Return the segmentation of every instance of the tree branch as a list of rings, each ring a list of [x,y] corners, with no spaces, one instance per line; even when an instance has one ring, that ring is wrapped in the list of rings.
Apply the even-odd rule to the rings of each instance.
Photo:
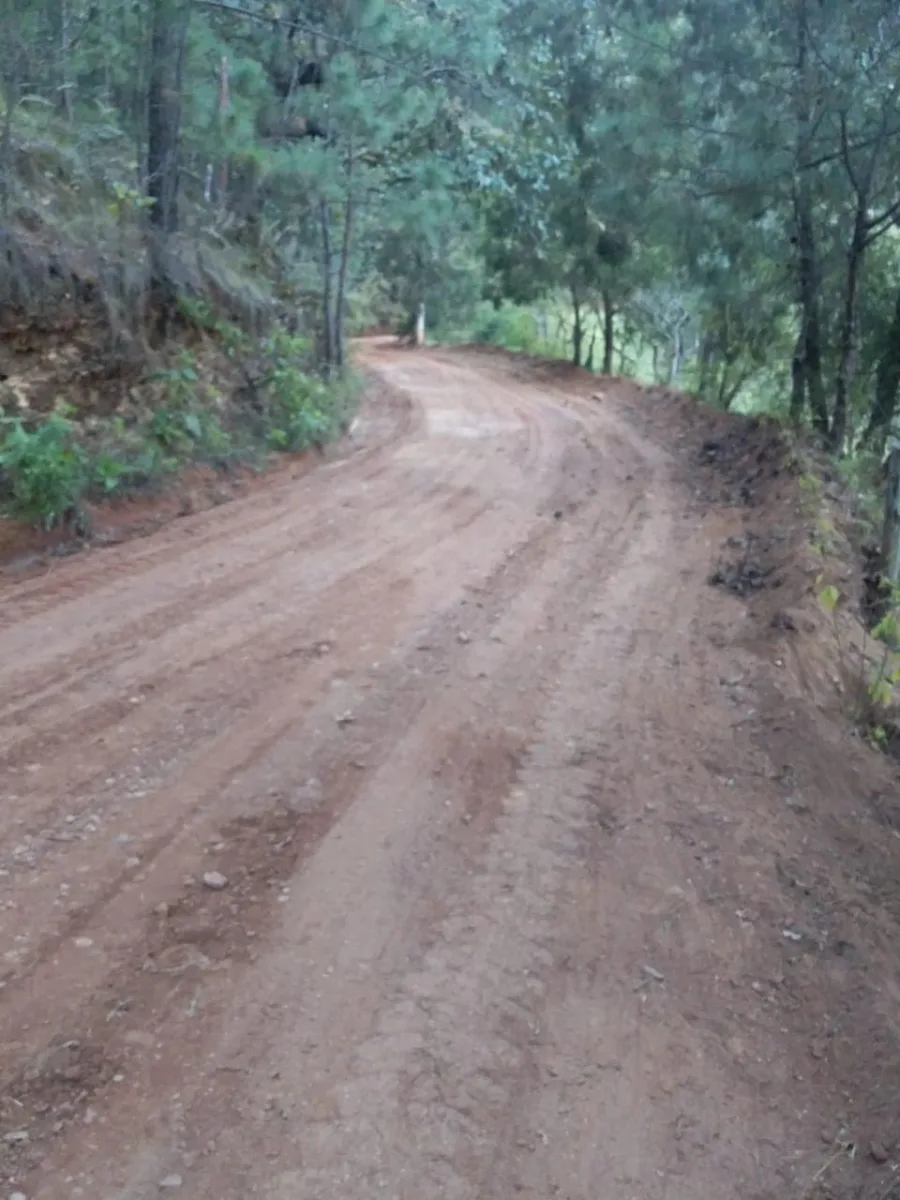
[[[866,246],[870,245],[880,237],[896,220],[900,212],[900,198],[877,217],[872,218],[866,222]]]
[[[851,184],[858,198],[862,200],[864,195],[862,186],[857,177],[852,161],[847,124],[846,110],[842,109],[839,115],[841,158]]]
[[[374,58],[391,66],[399,67],[405,65],[378,51],[360,45],[356,42],[294,18],[287,20],[261,13],[232,4],[225,0],[195,0],[200,6],[224,12],[230,15],[254,21],[274,27],[282,24],[291,30],[297,30],[366,56]]]
[[[398,70],[415,69],[415,63],[411,60],[399,60],[378,50],[364,46],[353,40],[330,32],[293,17],[288,20],[257,12],[223,0],[194,0],[200,6],[271,26],[282,25],[291,31],[298,30],[352,52],[375,60]],[[451,77],[475,89],[482,97],[488,93],[456,66],[457,65],[444,63],[416,70],[418,79],[425,82],[442,77]]]

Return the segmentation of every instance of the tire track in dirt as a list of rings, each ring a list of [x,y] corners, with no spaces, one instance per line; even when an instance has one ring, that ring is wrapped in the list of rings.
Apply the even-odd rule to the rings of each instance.
[[[230,724],[224,736],[215,738],[187,763],[174,762],[171,774],[178,772],[176,787],[191,790],[193,775],[208,776],[210,760],[216,764],[217,774],[210,782],[211,787],[221,787],[234,771],[247,769],[248,763],[277,743],[297,720],[307,697],[318,695],[329,683],[334,672],[328,660],[314,654],[315,661],[306,663],[302,688],[298,686],[295,669],[288,669],[280,679],[262,661],[266,678],[265,697],[262,690],[249,700],[249,712],[242,722]],[[155,858],[190,827],[194,814],[202,806],[205,793],[190,802],[176,794],[167,798],[167,808],[174,806],[184,816],[178,826],[170,826],[165,812],[155,812],[154,789],[146,789],[142,811],[130,811],[127,824],[142,828],[141,842],[128,844],[130,850],[139,851],[141,875],[146,873]],[[66,797],[67,813],[47,827],[48,816],[41,813],[40,832],[30,841],[28,862],[19,869],[33,869],[38,857],[45,872],[51,870],[48,853],[64,857],[60,869],[68,875],[81,871],[81,861],[93,863],[92,875],[97,876],[98,848],[88,840],[74,846],[62,836],[73,826],[69,818],[79,807]],[[69,916],[63,929],[55,933],[49,941],[32,946],[35,959],[39,965],[58,950],[64,939],[82,935],[136,871],[120,867],[112,880],[102,887],[93,879],[94,895]],[[344,669],[355,632],[353,616],[341,621],[335,618],[335,595],[327,592],[322,606],[313,611],[312,623],[328,614],[330,629],[342,646]],[[93,794],[83,811],[90,811],[98,823],[116,795],[114,790],[105,797]],[[376,612],[391,613],[387,603],[392,585],[383,596],[378,590],[368,592]],[[376,641],[388,639],[389,632],[370,624],[365,636]],[[28,909],[32,930],[40,928],[41,916],[32,899]],[[30,972],[20,957],[16,962],[15,975],[20,984]],[[252,749],[242,751],[235,762],[231,759],[231,746],[246,741]],[[0,866],[12,874],[17,864],[15,856],[0,859]],[[360,587],[364,581],[353,572],[344,584]],[[125,856],[110,845],[109,859],[120,863]],[[167,700],[164,691],[153,697],[157,705]],[[271,712],[288,714],[280,720],[272,721]],[[465,524],[458,524],[453,533],[465,532]],[[426,539],[433,550],[435,536]],[[0,938],[0,950],[9,943]],[[133,731],[128,739],[134,742],[136,735]],[[20,828],[19,837],[28,835]],[[263,709],[257,706],[265,698]]]
[[[695,1200],[699,1194],[749,1200],[798,1194],[814,1174],[826,1077],[807,1074],[804,1019],[813,972],[785,960],[781,932],[793,902],[771,850],[801,838],[748,728],[760,663],[739,646],[746,615],[705,582],[727,526],[696,505],[690,465],[670,458],[631,414],[638,392],[611,384],[601,405],[555,375],[476,353],[371,353],[372,367],[409,400],[409,421],[394,441],[127,546],[23,583],[23,629],[43,656],[38,671],[9,632],[0,644],[5,710],[30,729],[3,729],[42,769],[8,772],[16,797],[0,828],[0,953],[4,953],[0,1080],[0,1156],[9,1187],[38,1200],[85,1194],[152,1200],[166,1179],[192,1200],[361,1200],[382,1191],[401,1200],[548,1200]],[[221,892],[198,884],[211,867],[229,880]]]
[[[426,724],[428,728],[443,731],[438,744],[428,743],[429,758],[437,758],[437,787],[453,796],[460,791],[460,773],[472,772],[472,784],[462,791],[471,799],[473,822],[465,828],[477,836],[487,830],[493,818],[481,810],[491,807],[477,789],[479,782],[497,778],[492,756],[497,747],[495,735],[484,738],[472,724],[472,712],[465,710],[460,715],[458,700],[450,699],[450,713],[457,709],[455,717],[450,717],[442,700],[428,706],[435,711]],[[543,607],[536,610],[554,621],[547,608],[562,584],[559,561],[551,559],[528,584],[516,572],[516,579],[507,581],[510,596],[515,595],[514,613],[505,612],[500,622],[502,642],[490,640],[486,661],[484,651],[473,651],[485,667],[503,665],[503,669],[488,671],[490,694],[485,701],[490,708],[490,696],[502,697],[508,692],[518,696],[522,683],[522,666],[516,653],[510,654],[509,646],[517,646],[524,632],[535,619],[535,594],[538,587],[545,598]],[[545,672],[552,672],[570,637],[565,621],[559,620],[556,629],[542,646],[529,666],[529,675],[536,680]],[[517,726],[511,742],[503,743],[504,754],[514,757],[526,751],[532,732],[531,728],[544,702],[543,688],[530,689],[527,701],[532,715],[523,719],[524,713],[517,713]],[[612,541],[596,546],[610,564],[620,555],[634,528],[644,519],[638,511],[618,528]],[[461,738],[447,738],[446,730],[462,717]],[[570,550],[568,574],[578,570]],[[220,1080],[216,1090],[218,1097],[228,1086]],[[497,595],[489,585],[494,602],[503,602],[503,595]],[[395,730],[403,727],[402,722],[394,722]],[[447,755],[464,746],[462,753]],[[501,776],[510,769],[501,767]],[[489,817],[487,826],[482,818]]]
[[[621,510],[621,505],[617,503],[617,499],[610,497],[608,504],[609,511],[607,515],[612,518],[612,527],[616,532],[616,543],[621,544],[627,537],[631,529],[631,523],[627,518],[622,525],[617,525],[615,519],[616,510]],[[521,668],[514,654],[511,664],[511,677],[508,681],[502,673],[499,680],[499,694],[503,695],[503,688],[508,682],[514,693],[519,690],[513,685],[517,674],[521,675]],[[541,541],[546,541],[551,547],[560,541],[559,525],[552,524],[547,527],[547,532],[541,537]],[[498,593],[494,585],[489,581],[485,589],[485,593],[491,596],[494,606],[502,609],[504,602],[502,593]],[[567,644],[571,634],[569,630],[563,627],[557,636],[558,645]],[[475,762],[472,767],[476,778],[483,778],[483,770],[477,765],[481,761],[476,754]],[[532,702],[540,706],[543,702],[543,689],[538,689],[532,698]],[[556,587],[560,587],[559,576],[559,563],[551,563],[552,572],[556,581]],[[448,768],[451,782],[454,776],[453,760],[459,758],[458,754],[450,756]],[[604,546],[604,542],[598,542],[596,549],[601,554],[605,551],[612,560],[612,555],[608,546]],[[516,593],[521,592],[521,581],[516,582],[511,576],[508,581]],[[626,496],[625,509],[634,511],[634,500]],[[494,778],[490,773],[490,755],[486,754],[485,767],[488,771],[488,778]],[[508,568],[505,563],[500,570],[499,578],[509,574]],[[476,828],[472,831],[477,833],[478,828],[484,828],[483,820],[478,826],[476,818]],[[552,665],[546,664],[544,669],[552,670]],[[509,752],[515,755],[518,751],[514,749]],[[605,542],[609,542],[609,535],[606,536]],[[517,636],[522,637],[521,629]],[[449,749],[453,750],[452,740]],[[492,678],[495,672],[490,672]],[[525,546],[530,543],[526,540]]]
[[[45,993],[49,980],[65,966],[70,966],[75,974],[84,972],[78,972],[77,955],[73,955],[70,947],[66,951],[65,940],[77,936],[84,936],[84,932],[90,928],[91,922],[104,913],[125,881],[120,871],[119,877],[100,889],[93,902],[83,906],[73,914],[66,927],[44,946],[40,948],[37,966],[37,976],[41,975],[40,962],[48,964],[44,978],[29,979],[29,975],[22,962],[14,973],[20,986],[28,983],[22,994],[21,1004],[9,1003],[6,1009],[11,1018],[11,1025],[21,1030],[36,997]],[[164,839],[153,839],[151,830],[149,831],[152,850],[142,858],[142,874],[151,864],[153,859],[169,845],[172,839],[186,832],[191,833],[190,814],[202,804],[202,797],[187,807],[188,819],[177,832],[172,832]],[[264,743],[257,742],[251,756],[261,754],[270,746],[276,744],[284,729],[272,729]],[[270,707],[285,708],[296,714],[297,697],[288,690]],[[440,539],[436,537],[437,531],[432,525],[425,539],[415,539],[421,548],[427,543],[432,552]],[[535,541],[529,534],[522,545],[527,549],[531,544],[545,544],[549,532],[551,542],[557,531],[551,527]],[[126,928],[135,915],[129,911],[127,904],[122,911],[122,921],[111,923]],[[244,769],[249,761],[248,755],[242,752],[235,761],[237,765],[232,769]],[[220,774],[214,778],[226,779],[228,771],[222,774],[221,769],[224,760],[215,747],[211,756],[219,760]],[[86,979],[85,993],[97,983],[98,975],[96,971],[88,973],[94,980]],[[312,692],[321,688],[321,680],[314,677],[307,680]],[[71,850],[63,844],[62,853],[69,852],[68,870],[72,868]],[[504,562],[503,572],[511,580],[510,562]],[[89,858],[93,854],[96,865],[96,851],[86,847],[84,857]],[[235,731],[232,727],[228,732],[227,742],[235,742]],[[185,802],[176,796],[175,801],[180,810],[185,812]],[[256,721],[261,727],[267,724],[267,717]],[[458,522],[454,533],[462,532],[462,524]],[[73,997],[73,1009],[80,1002]],[[482,507],[473,515],[477,517],[483,511]],[[158,704],[162,697],[154,696],[154,701]],[[169,797],[167,806],[171,807],[173,797]],[[411,559],[411,568],[415,569],[415,559]],[[146,912],[146,899],[142,897],[142,903]],[[394,547],[395,554],[399,552],[400,547]],[[330,598],[325,596],[325,607]],[[60,953],[66,962],[60,962]],[[408,552],[413,546],[403,548]],[[513,563],[517,556],[513,555]],[[10,1001],[14,1000],[11,993]]]
[[[290,612],[298,597],[279,594],[278,580],[271,578],[254,592],[247,587],[247,579],[229,575],[213,595],[204,587],[199,606],[194,596],[190,608],[192,622],[176,624],[170,637],[173,649],[166,653],[166,638],[159,636],[181,611],[183,600],[155,615],[153,623],[128,623],[123,632],[115,627],[112,637],[105,635],[102,649],[91,648],[89,660],[93,670],[78,672],[81,663],[66,660],[66,684],[57,684],[57,701],[61,706],[68,697],[79,698],[77,730],[54,720],[47,691],[38,694],[27,711],[5,710],[5,726],[14,729],[13,716],[20,720],[30,712],[41,712],[43,728],[55,726],[57,739],[86,736],[102,727],[105,718],[123,717],[135,700],[156,689],[165,677],[171,691],[178,674],[207,664],[214,670],[217,657],[238,653],[259,655],[266,633],[290,624]],[[444,493],[454,502],[448,507],[443,499],[438,508],[447,510],[450,521],[449,530],[442,530],[434,515],[420,505],[419,512],[427,535],[415,534],[407,544],[392,542],[386,552],[366,563],[357,581],[347,574],[348,565],[366,557],[368,546],[374,539],[370,522],[358,543],[352,543],[332,569],[335,590],[364,586],[369,573],[376,573],[386,557],[413,552],[419,544],[430,544],[451,533],[457,533],[484,511],[484,503],[473,488],[474,501],[457,516],[456,511],[472,484],[460,483],[454,490],[442,483],[430,490]],[[101,701],[110,690],[108,666],[111,662],[122,680],[138,680],[130,685],[131,695],[101,703],[92,714],[86,701],[95,696]],[[30,740],[17,747],[18,763],[27,762],[39,753],[46,759],[54,748],[43,733],[26,735]],[[253,647],[247,645],[242,610],[261,603],[257,598],[268,590],[267,618],[252,625]],[[123,647],[130,647],[138,640],[149,645],[143,656],[160,667],[151,673],[135,654],[122,654]],[[8,688],[7,693],[35,694],[37,681],[30,673],[16,687]],[[231,646],[215,636],[218,629],[231,628]],[[286,593],[294,586],[295,574],[289,571],[280,591]],[[322,594],[323,580],[319,578],[305,590],[316,595]],[[221,599],[231,591],[237,592],[232,602],[223,604]],[[211,654],[200,649],[211,641],[215,648]],[[218,603],[213,624],[206,615]],[[326,609],[332,601],[327,592],[321,602]],[[193,636],[193,628],[203,629],[203,638]],[[15,766],[17,761],[9,755],[6,765]],[[477,475],[477,466],[468,472],[470,478]],[[72,628],[79,628],[78,620],[71,620]],[[45,774],[41,780],[45,788],[49,785]],[[275,648],[275,658],[283,652]],[[201,660],[192,662],[192,654]]]
[[[106,604],[101,590],[71,611],[60,610],[59,622],[75,630],[83,642],[85,633],[95,629],[102,632],[102,643],[85,649],[83,662],[76,656],[65,663],[68,679],[75,675],[75,681],[56,685],[62,701],[86,683],[98,683],[111,663],[125,674],[132,669],[132,657],[122,653],[139,642],[154,643],[165,629],[175,626],[174,637],[190,641],[192,629],[180,619],[189,603],[193,624],[205,630],[207,641],[216,627],[207,623],[210,612],[216,611],[219,624],[233,623],[233,615],[222,602],[231,593],[236,609],[261,604],[261,597],[270,595],[270,609],[277,609],[272,592],[278,582],[269,571],[272,563],[284,557],[282,549],[260,556],[240,570],[229,569],[217,584],[208,561],[197,564],[197,547],[191,547],[192,567],[176,584],[181,593],[161,604],[154,605],[154,574],[146,576],[141,592],[141,608],[122,615],[122,585],[114,584]],[[412,479],[401,476],[389,494],[367,495],[360,490],[356,501],[382,520],[381,530],[370,518],[357,541],[343,547],[344,557],[333,562],[333,574],[340,580],[347,564],[371,554],[370,545],[392,525],[394,503],[410,494]],[[256,537],[271,535],[279,546],[288,533],[298,552],[310,555],[328,539],[329,527],[314,514],[305,524],[292,513],[272,520],[266,527],[253,527],[251,539],[231,541],[231,558],[242,559],[244,549],[254,550]],[[434,521],[448,507],[447,500],[460,501],[478,481],[477,461],[462,448],[455,457],[468,478],[430,480],[416,501],[423,526],[442,536]],[[33,711],[45,709],[54,692],[41,689],[41,670],[33,668],[17,677],[16,687],[6,689],[3,728],[10,728],[15,718],[23,722]],[[15,647],[1,643],[0,647],[12,668],[18,661],[32,663],[47,644],[46,629],[35,620],[33,638],[28,638],[29,624],[22,618],[16,624]],[[308,542],[309,526],[321,526],[317,539]],[[334,509],[350,503],[346,498],[329,502]],[[387,553],[397,554],[405,548],[393,543]],[[52,661],[58,666],[58,647],[52,647]],[[213,542],[211,557],[222,557]],[[89,661],[93,674],[81,674]],[[287,619],[276,610],[270,619]],[[428,509],[431,498],[436,498],[435,511]],[[27,696],[27,706],[14,707]],[[309,586],[322,590],[320,580]],[[173,591],[167,579],[166,597]],[[355,490],[359,481],[350,480]]]
[[[443,502],[434,513],[423,507],[423,519],[431,532],[378,552],[372,538],[361,537],[334,564],[330,577],[304,585],[300,568],[278,574],[229,577],[212,593],[205,587],[198,600],[195,592],[104,639],[102,648],[65,663],[68,681],[40,689],[41,674],[19,680],[6,699],[0,718],[12,736],[0,739],[0,754],[8,766],[19,766],[34,759],[35,754],[50,758],[55,748],[54,742],[39,743],[27,730],[30,718],[40,713],[42,725],[56,727],[56,742],[73,734],[60,719],[71,715],[73,698],[78,700],[79,736],[88,736],[112,722],[102,708],[95,714],[93,728],[85,720],[94,697],[103,700],[119,679],[134,691],[155,690],[162,684],[176,685],[178,675],[202,669],[229,655],[252,652],[256,646],[265,646],[281,633],[290,641],[292,607],[312,598],[326,613],[345,587],[362,588],[382,574],[386,561],[400,553],[415,555],[420,549],[464,531],[486,511],[486,503],[478,496],[468,503],[464,492],[450,508]],[[247,609],[261,613],[247,630]],[[188,607],[190,620],[176,620]],[[127,706],[131,697],[112,701]],[[118,714],[119,720],[129,709],[123,706]],[[292,653],[290,645],[280,653]]]
[[[554,916],[567,899],[579,834],[590,813],[579,792],[584,780],[567,744],[567,724],[551,732],[557,706],[568,703],[568,672],[564,672],[548,702],[548,713],[521,746],[522,761],[491,797],[498,814],[466,888],[456,891],[445,878],[440,889],[451,897],[443,916],[427,933],[421,956],[383,998],[372,1032],[356,1047],[334,1089],[337,1110],[332,1120],[312,1117],[302,1165],[276,1173],[262,1194],[274,1198],[336,1194],[340,1188],[361,1196],[406,1179],[423,1194],[463,1198],[495,1195],[493,1180],[505,1116],[518,1091],[527,1084],[540,1025],[546,974],[554,964]],[[605,546],[603,595],[609,619],[617,622],[636,601],[636,592],[619,585],[641,579],[634,571],[660,531],[646,522],[625,524],[615,549]],[[629,645],[604,643],[601,669],[614,680],[624,665]],[[569,595],[576,636],[583,647],[586,628],[577,619],[590,597],[575,591]],[[594,709],[594,719],[603,720],[604,711]]]

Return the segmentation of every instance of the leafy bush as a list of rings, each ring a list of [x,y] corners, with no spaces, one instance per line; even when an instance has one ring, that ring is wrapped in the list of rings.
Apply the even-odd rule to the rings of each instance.
[[[304,370],[309,354],[309,344],[305,339],[279,331],[264,342],[261,348],[268,368],[261,388],[266,399],[269,445],[278,450],[299,451],[315,446],[321,448],[338,433],[341,422],[342,384],[327,383]]]
[[[496,309],[492,304],[484,304],[478,314],[472,329],[472,337],[474,341],[515,351],[534,353],[538,351],[540,341],[533,316],[530,311],[507,304]]]
[[[179,458],[152,436],[151,427],[156,417],[155,413],[147,426],[137,425],[127,426],[122,417],[116,417],[102,426],[88,446],[89,471],[86,492],[92,499],[100,499],[144,488],[163,478],[177,467]]]
[[[173,366],[157,371],[151,376],[151,380],[163,385],[163,402],[153,413],[149,423],[148,434],[165,453],[184,459],[227,458],[231,449],[228,435],[222,426],[217,409],[222,399],[217,389],[202,381],[200,372],[193,354],[185,350],[180,353]]]
[[[40,522],[49,530],[77,505],[88,478],[87,456],[76,438],[76,427],[68,418],[64,409],[59,408],[48,418],[30,430],[20,418],[2,419],[0,447],[0,471],[4,477],[12,512]]]
[[[150,406],[127,421],[121,414],[82,425],[61,405],[46,419],[0,418],[0,495],[9,514],[40,522],[49,530],[69,513],[83,523],[80,506],[84,498],[98,500],[153,485],[184,462],[207,462],[224,469],[239,462],[256,463],[268,451],[298,451],[323,446],[348,424],[360,390],[360,379],[350,372],[326,383],[309,370],[310,346],[305,340],[280,331],[252,347],[249,340],[225,322],[220,329],[211,313],[201,309],[191,316],[210,330],[226,354],[253,383],[252,427],[236,403],[229,409],[216,389],[204,381],[194,355],[185,349],[171,364],[151,375],[152,396]]]

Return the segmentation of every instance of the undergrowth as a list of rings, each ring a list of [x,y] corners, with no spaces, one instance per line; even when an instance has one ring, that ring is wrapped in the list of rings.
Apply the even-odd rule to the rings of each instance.
[[[819,603],[831,615],[838,660],[840,697],[847,717],[859,731],[877,748],[887,750],[900,749],[900,625],[900,586],[884,584],[885,614],[870,632],[863,627],[860,634],[854,621],[852,630],[858,635],[852,638],[842,628],[838,614],[846,598],[834,584],[820,587]]]
[[[809,446],[793,440],[785,464],[797,481],[800,514],[808,525],[809,547],[822,564],[814,586],[820,606],[830,618],[836,665],[834,682],[845,718],[874,748],[900,756],[900,587],[883,578],[878,561],[871,577],[866,579],[864,596],[858,603],[832,581],[836,566],[843,574],[848,558],[864,555],[878,534],[879,505],[874,480],[879,470],[876,457],[834,465],[811,451]]]
[[[200,341],[197,350],[183,346],[162,365],[146,372],[133,391],[141,398],[108,417],[79,419],[75,408],[59,400],[48,416],[28,411],[0,417],[0,505],[7,516],[33,521],[48,530],[68,519],[85,533],[87,503],[151,488],[183,467],[203,463],[224,471],[242,465],[261,466],[270,452],[296,452],[323,447],[347,426],[357,402],[361,384],[352,372],[326,382],[314,373],[309,343],[278,329],[263,339],[252,339],[238,327],[217,317],[207,305],[185,300],[183,317]]]

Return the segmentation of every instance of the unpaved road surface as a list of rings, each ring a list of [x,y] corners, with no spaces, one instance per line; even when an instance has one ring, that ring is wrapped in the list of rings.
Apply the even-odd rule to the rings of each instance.
[[[856,922],[827,864],[833,830],[810,822],[811,798],[852,768],[841,746],[823,758],[810,725],[797,762],[778,757],[798,710],[765,681],[783,666],[778,641],[752,645],[746,604],[706,582],[721,544],[746,518],[705,503],[689,462],[640,415],[644,397],[624,384],[607,384],[603,400],[490,355],[377,352],[371,362],[383,385],[362,416],[356,440],[323,467],[125,545],[84,554],[2,582],[0,634],[0,933],[3,1171],[7,1195],[144,1200],[166,1193],[205,1200],[432,1200],[683,1200],[809,1196],[845,1151],[841,1131],[855,1110],[848,1083],[892,1050],[890,1004],[871,976],[891,955],[883,908],[853,873]],[[864,921],[881,929],[881,952],[859,950]]]

